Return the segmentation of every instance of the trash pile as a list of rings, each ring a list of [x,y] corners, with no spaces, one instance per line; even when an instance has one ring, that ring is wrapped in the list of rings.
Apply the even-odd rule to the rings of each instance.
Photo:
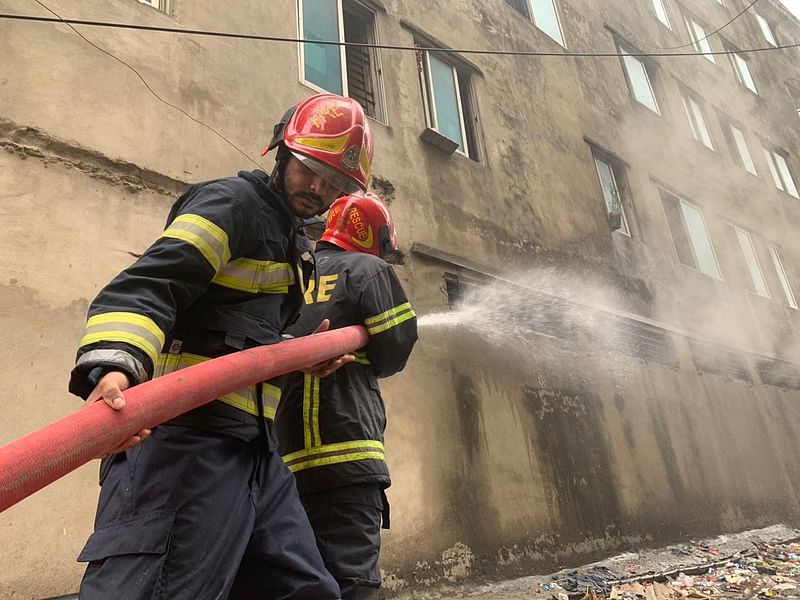
[[[718,549],[698,544],[673,548],[673,554],[687,558],[713,557],[717,560],[682,567],[659,573],[637,573],[636,565],[629,566],[625,574],[616,573],[603,566],[595,566],[582,572],[575,571],[554,576],[555,582],[540,585],[542,591],[554,592],[551,598],[556,600],[676,600],[685,598],[704,599],[800,598],[800,543],[778,543],[754,542],[754,547],[726,557],[720,557]]]

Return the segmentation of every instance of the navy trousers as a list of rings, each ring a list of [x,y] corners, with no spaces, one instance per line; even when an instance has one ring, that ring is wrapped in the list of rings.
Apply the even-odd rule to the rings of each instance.
[[[356,600],[377,598],[381,580],[378,563],[381,543],[380,532],[382,521],[388,529],[388,503],[380,485],[375,484],[349,486],[301,496],[326,567],[335,578],[341,589],[342,600]]]
[[[217,433],[173,425],[163,425],[154,429],[151,437],[138,446],[106,460],[101,475],[101,491],[94,531],[77,560],[89,562],[80,589],[81,600],[247,600],[339,600],[339,587],[324,565],[293,480],[277,451],[268,451],[262,437],[248,442]]]

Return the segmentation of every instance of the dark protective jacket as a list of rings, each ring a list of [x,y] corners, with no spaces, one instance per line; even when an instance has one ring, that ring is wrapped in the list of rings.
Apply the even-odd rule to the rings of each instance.
[[[307,239],[297,232],[296,221],[283,197],[272,189],[268,176],[259,170],[191,186],[172,206],[165,231],[142,256],[110,282],[90,305],[86,328],[71,377],[70,391],[86,399],[103,370],[121,370],[127,373],[133,385],[199,362],[254,346],[278,342],[282,331],[297,318],[312,263]],[[261,384],[223,397],[175,419],[173,423],[223,432],[249,441],[259,432],[257,393],[262,392],[264,417],[273,418],[281,390],[271,384]]]
[[[345,251],[332,244],[320,242],[315,253],[317,274],[305,294],[305,304],[297,323],[287,332],[295,336],[309,334],[325,317],[331,320],[331,330],[357,324],[366,326],[369,336],[369,344],[355,353],[356,360],[323,379],[303,374],[295,374],[286,379],[276,421],[280,451],[289,469],[295,473],[300,493],[305,494],[359,483],[376,482],[388,488],[390,479],[384,456],[385,411],[377,379],[389,376],[403,369],[417,339],[416,316],[394,271],[384,260],[369,254]]]

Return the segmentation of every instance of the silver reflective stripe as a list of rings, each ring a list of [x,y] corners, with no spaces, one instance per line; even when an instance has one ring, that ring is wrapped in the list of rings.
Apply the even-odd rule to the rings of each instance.
[[[172,372],[208,361],[211,358],[192,354],[184,353],[182,354],[161,354],[158,359],[155,376],[165,375]],[[220,401],[255,416],[259,414],[257,400],[257,385],[252,385],[247,388],[233,392],[216,399]],[[262,383],[262,398],[264,409],[264,418],[274,419],[276,411],[281,395],[281,389],[268,383]]]
[[[90,368],[101,365],[106,366],[119,365],[124,372],[136,374],[137,380],[131,383],[131,385],[136,385],[149,379],[147,373],[141,362],[132,355],[120,349],[95,349],[81,355],[77,361],[75,366],[82,366],[86,365]]]
[[[158,354],[162,350],[165,338],[164,334],[152,319],[140,314],[121,311],[97,314],[88,318],[83,338],[78,346],[82,347],[101,342],[122,342],[138,348],[147,354],[153,363],[156,362]]]

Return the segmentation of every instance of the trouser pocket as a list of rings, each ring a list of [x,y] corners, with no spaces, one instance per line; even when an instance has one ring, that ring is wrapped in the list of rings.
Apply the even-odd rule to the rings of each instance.
[[[112,523],[96,530],[90,537],[77,560],[89,563],[81,585],[80,596],[82,600],[115,598],[120,600],[130,598],[166,598],[166,562],[175,516],[174,511],[156,511],[150,514],[137,516],[124,521]]]

